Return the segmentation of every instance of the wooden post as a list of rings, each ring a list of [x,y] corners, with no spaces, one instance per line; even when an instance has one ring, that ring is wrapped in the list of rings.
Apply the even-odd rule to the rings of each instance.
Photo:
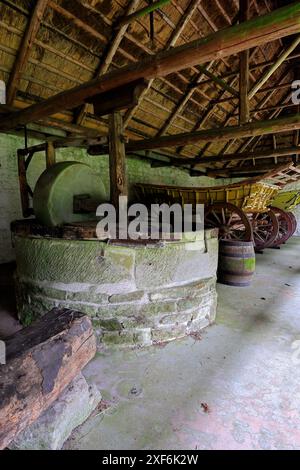
[[[26,154],[19,151],[18,152],[17,154],[18,158],[18,166],[19,182],[20,192],[22,211],[23,217],[26,218],[32,215],[32,211],[30,207],[29,195],[28,190],[28,186],[26,174]]]
[[[110,199],[118,213],[119,207],[119,197],[128,195],[126,168],[126,161],[125,146],[123,138],[123,120],[122,115],[118,112],[110,114],[109,123],[109,151],[110,173]]]
[[[250,118],[249,103],[248,95],[249,91],[249,71],[250,53],[249,49],[240,53],[240,97],[239,116],[240,124],[244,124],[249,122]],[[249,20],[250,14],[250,0],[240,0],[240,23],[242,23]]]
[[[47,168],[49,168],[53,166],[56,162],[56,154],[54,145],[52,141],[48,141],[46,145],[46,164]]]

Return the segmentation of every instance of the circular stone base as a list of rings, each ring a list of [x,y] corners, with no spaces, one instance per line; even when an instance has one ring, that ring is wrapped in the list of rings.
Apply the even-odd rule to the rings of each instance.
[[[196,236],[194,241],[166,242],[160,246],[119,246],[97,241],[51,239],[15,236],[15,242],[17,258],[17,294],[19,315],[24,323],[28,324],[54,307],[65,307],[81,311],[91,316],[100,343],[111,346],[144,346],[172,340],[197,332],[214,321],[216,313],[216,275],[218,259],[218,241],[215,231],[205,231]]]

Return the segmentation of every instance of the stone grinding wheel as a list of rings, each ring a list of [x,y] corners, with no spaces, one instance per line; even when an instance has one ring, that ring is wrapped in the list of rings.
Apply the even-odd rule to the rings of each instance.
[[[35,215],[38,221],[43,224],[52,227],[68,223],[79,222],[92,219],[91,214],[73,214],[73,197],[79,195],[88,195],[99,204],[108,200],[104,185],[100,176],[88,165],[76,162],[62,162],[54,165],[43,173],[40,177],[35,188],[33,198],[33,206]]]

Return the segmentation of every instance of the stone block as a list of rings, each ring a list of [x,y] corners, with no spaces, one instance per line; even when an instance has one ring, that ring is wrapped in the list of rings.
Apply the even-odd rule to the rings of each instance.
[[[151,337],[151,328],[145,328],[143,329],[138,329],[124,330],[117,332],[102,332],[101,341],[104,345],[111,347],[115,346],[119,348],[123,346],[124,347],[143,347],[148,346],[152,344]]]
[[[75,428],[82,424],[90,415],[94,410],[101,400],[101,395],[95,386],[89,386],[81,373],[65,390],[59,398],[41,415],[37,421],[20,434],[10,446],[11,449],[18,450],[57,450],[61,449],[64,443],[69,437]]]
[[[169,313],[175,313],[177,310],[176,302],[170,301],[172,302],[150,302],[141,306],[139,313],[140,314],[147,317],[147,316],[151,317],[159,315],[163,315]]]
[[[168,300],[176,300],[190,298],[198,297],[202,297],[206,293],[215,290],[216,282],[216,278],[209,278],[211,279],[206,279],[187,284],[181,284],[175,287],[170,288],[162,289],[152,292],[150,292],[149,297],[151,301]]]
[[[116,294],[109,297],[109,303],[115,304],[128,303],[141,302],[146,299],[146,295],[144,291],[137,291],[133,292],[129,292],[128,294]]]
[[[152,330],[151,334],[153,343],[171,341],[176,339],[183,338],[187,333],[187,325],[183,324],[181,325],[175,325],[170,328],[170,325],[166,325],[158,327]]]
[[[16,237],[15,241],[18,272],[28,279],[39,281],[58,282],[65,282],[67,278],[69,283],[108,284],[117,284],[121,282],[129,282],[134,280],[135,251],[121,247],[107,246],[107,244],[96,241],[84,241],[56,240],[25,238]]]

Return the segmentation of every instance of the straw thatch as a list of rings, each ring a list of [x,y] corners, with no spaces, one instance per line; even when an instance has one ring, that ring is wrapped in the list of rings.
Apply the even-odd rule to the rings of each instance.
[[[95,77],[116,32],[114,25],[125,13],[131,0],[49,0],[30,54],[20,80],[13,105],[18,108],[22,108],[80,84]],[[125,114],[126,133],[130,139],[153,137],[159,134],[183,97],[188,94],[190,85],[200,73],[197,66],[171,75],[163,79],[156,79],[133,112]],[[173,0],[154,13],[155,36],[151,43],[149,15],[138,19],[130,24],[109,66],[109,70],[139,61],[146,56],[165,49],[172,34],[190,6],[191,0]],[[192,131],[199,128],[205,129],[238,124],[238,101],[213,81],[203,75],[199,86],[194,90],[185,106],[166,130],[165,135]],[[8,82],[27,25],[30,20],[36,0],[1,0],[0,5],[0,79]],[[239,0],[200,0],[190,20],[177,40],[176,45],[182,44],[237,23]],[[282,145],[292,145],[298,137],[293,133],[276,136],[276,143],[271,136],[234,142],[225,148],[224,143],[191,145],[180,149],[180,157],[193,158],[199,155],[210,156],[225,152],[233,153],[243,150],[264,149]],[[293,41],[293,37],[270,43],[251,51],[251,70],[250,82],[252,86],[268,68],[259,64],[276,60],[277,56]],[[239,87],[239,57],[235,55],[206,65],[216,76],[221,77],[237,91]],[[274,92],[258,93],[251,101],[251,110],[276,106],[287,100],[290,89],[282,89]],[[265,87],[291,82],[295,79],[295,59],[285,61],[266,83]],[[251,0],[251,17],[265,14],[280,6],[279,0]],[[107,133],[107,118],[98,119],[89,112],[84,118],[82,125],[98,129],[102,133]],[[295,108],[285,108],[281,110],[267,110],[251,115],[254,120],[266,119],[289,112],[295,112]],[[78,109],[73,112],[63,112],[55,117],[75,123]],[[216,104],[204,120],[211,103],[221,99],[225,101]],[[146,6],[149,2],[140,0],[138,8]],[[169,153],[179,154],[178,149],[168,149]],[[236,162],[232,166],[241,164]]]

